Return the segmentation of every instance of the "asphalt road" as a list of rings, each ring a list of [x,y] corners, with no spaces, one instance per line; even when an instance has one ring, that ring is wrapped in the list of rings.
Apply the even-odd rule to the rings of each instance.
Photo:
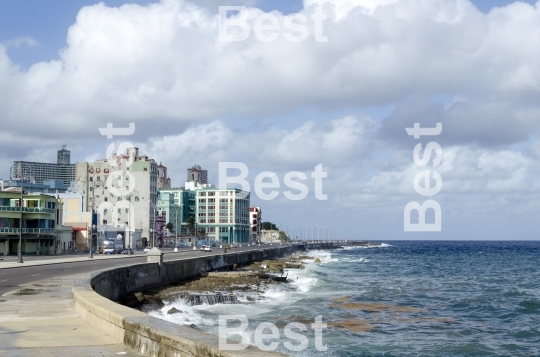
[[[85,273],[110,267],[114,267],[146,262],[146,255],[140,255],[142,256],[122,259],[113,259],[93,260],[89,258],[88,261],[47,265],[28,267],[21,267],[10,269],[0,269],[0,295],[17,289],[19,285],[42,281],[52,277],[73,275],[78,274]],[[223,254],[223,249],[217,248],[213,248],[213,252],[205,252],[189,250],[185,250],[174,253],[164,254],[164,260],[166,261],[192,257],[214,255],[219,255]],[[260,250],[266,248],[275,247],[278,245],[266,245],[262,246],[239,247],[233,250],[235,251]]]

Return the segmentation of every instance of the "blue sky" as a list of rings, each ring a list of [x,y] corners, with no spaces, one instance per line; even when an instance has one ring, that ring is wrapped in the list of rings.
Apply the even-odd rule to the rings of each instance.
[[[24,69],[37,62],[57,59],[59,50],[67,45],[65,41],[68,27],[75,22],[75,18],[81,7],[95,4],[100,1],[78,0],[67,1],[63,0],[1,0],[0,5],[0,44],[18,38],[28,36],[38,41],[40,46],[31,48],[24,46],[17,48],[10,48],[8,52],[13,61],[20,64]],[[259,0],[258,7],[266,11],[278,10],[286,14],[298,11],[302,6],[300,0]],[[482,12],[487,12],[494,7],[504,6],[515,1],[507,0],[474,0],[472,1]],[[116,0],[103,1],[107,6],[116,7],[128,3],[135,3],[143,5],[153,2],[146,0],[134,0],[130,1]],[[535,4],[536,0],[524,0],[528,3]],[[229,1],[227,5],[234,5],[235,1]]]

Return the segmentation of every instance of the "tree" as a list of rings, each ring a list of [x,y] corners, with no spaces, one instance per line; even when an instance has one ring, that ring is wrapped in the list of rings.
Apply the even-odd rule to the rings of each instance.
[[[193,216],[189,216],[186,220],[186,221],[188,232],[194,232],[195,222],[195,220]]]
[[[263,222],[262,225],[262,229],[265,230],[278,230],[277,226],[273,223],[269,222]]]
[[[285,232],[281,231],[279,231],[279,239],[283,242],[288,242],[289,240],[289,238]]]
[[[202,238],[205,238],[206,236],[206,230],[203,228],[202,228],[198,230],[198,236]]]
[[[166,227],[166,229],[170,232],[172,232],[174,227],[173,223],[169,222],[170,223],[167,223],[165,227]]]

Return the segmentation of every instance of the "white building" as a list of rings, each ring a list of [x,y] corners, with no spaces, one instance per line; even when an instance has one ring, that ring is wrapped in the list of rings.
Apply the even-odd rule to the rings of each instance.
[[[250,207],[250,241],[252,242],[256,242],[261,240],[262,220],[262,212],[261,207]]]
[[[103,229],[121,234],[126,240],[125,245],[131,247],[141,247],[151,243],[156,231],[156,222],[158,166],[154,160],[139,154],[138,148],[129,148],[125,154],[113,155],[106,160],[100,160],[93,162],[80,162],[76,164],[76,190],[83,195],[83,206],[85,211],[95,211],[99,214],[96,230]],[[136,230],[141,230],[142,237],[138,239]]]

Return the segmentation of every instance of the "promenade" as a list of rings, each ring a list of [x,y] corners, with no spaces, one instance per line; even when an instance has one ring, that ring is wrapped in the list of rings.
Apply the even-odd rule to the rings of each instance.
[[[68,276],[49,278],[45,280],[22,285],[15,290],[0,296],[0,356],[57,357],[134,356],[144,356],[139,353],[126,347],[112,338],[92,327],[81,318],[74,309],[74,302],[72,296],[72,288],[74,280],[78,278],[80,274]],[[38,260],[24,264],[40,265],[53,264],[58,264],[65,260],[72,262],[77,258],[69,257],[57,259]],[[132,259],[125,259],[127,265]],[[1,269],[8,269],[4,265]]]

